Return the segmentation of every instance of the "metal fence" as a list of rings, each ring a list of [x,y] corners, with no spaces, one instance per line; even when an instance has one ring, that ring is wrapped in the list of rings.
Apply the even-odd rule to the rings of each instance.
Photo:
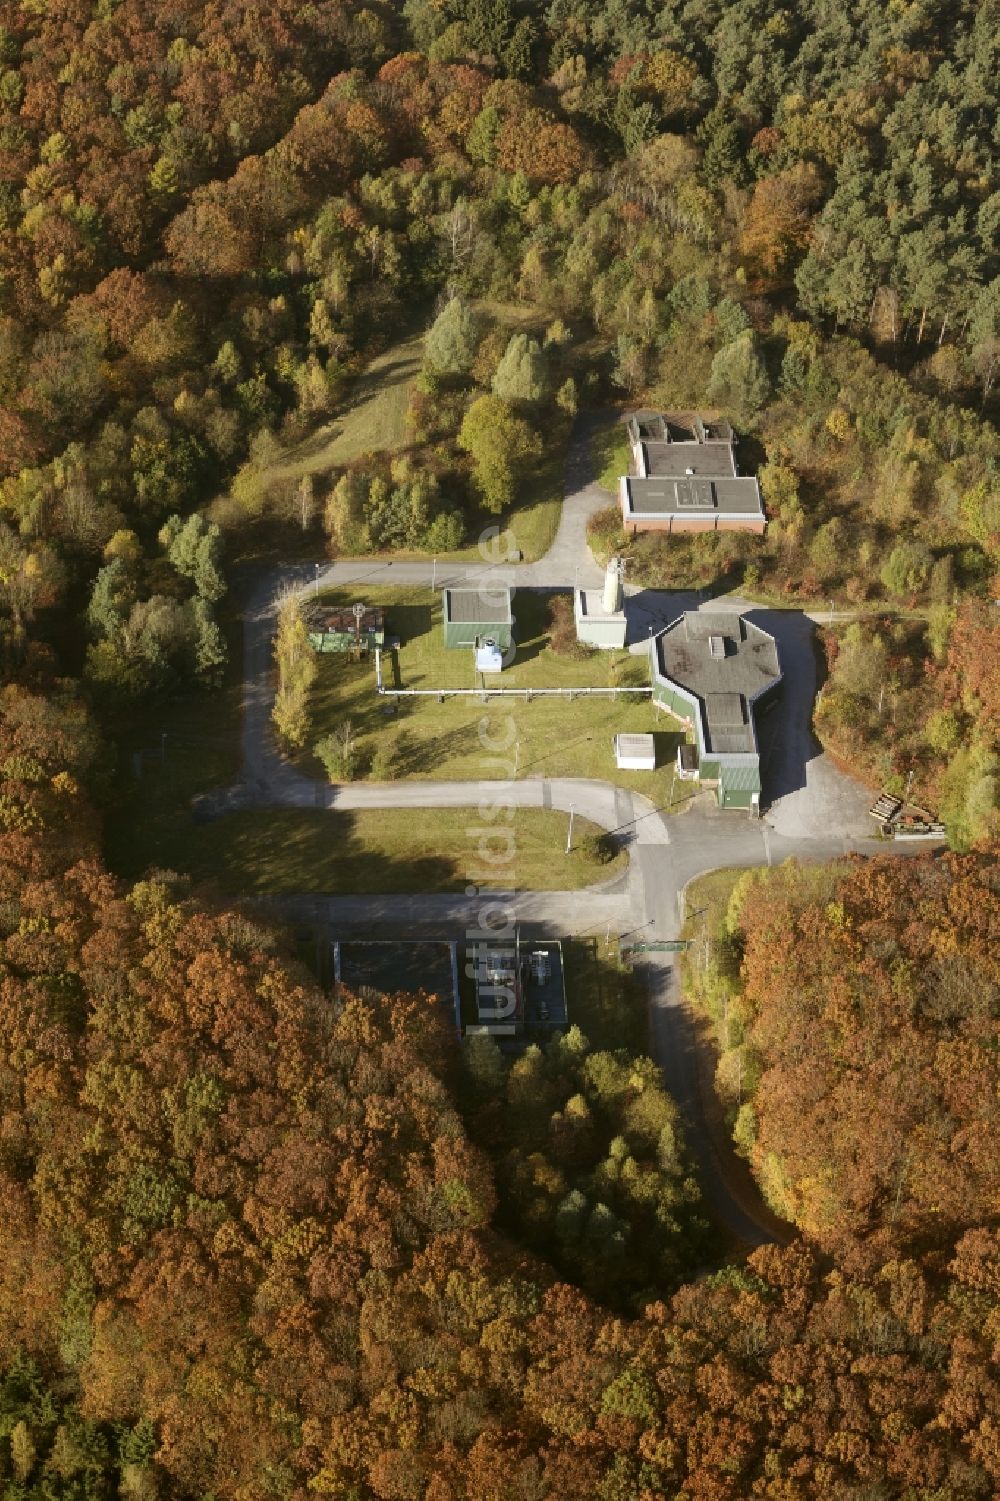
[[[386,687],[383,682],[380,649],[375,649],[375,661],[377,694],[388,697],[425,696],[440,699],[458,696],[485,698],[495,696],[517,696],[529,702],[535,696],[564,696],[571,700],[578,696],[606,696],[617,697],[623,694],[651,696],[653,690],[651,685],[594,687],[588,686],[562,687],[532,687],[494,686],[484,682],[481,686],[465,688],[450,688],[443,687],[419,689]]]

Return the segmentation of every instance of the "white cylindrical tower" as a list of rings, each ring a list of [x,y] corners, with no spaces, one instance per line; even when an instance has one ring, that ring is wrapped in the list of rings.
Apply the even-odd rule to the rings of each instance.
[[[603,596],[603,607],[606,613],[619,613],[623,608],[623,577],[625,565],[624,559],[613,557],[607,565]]]

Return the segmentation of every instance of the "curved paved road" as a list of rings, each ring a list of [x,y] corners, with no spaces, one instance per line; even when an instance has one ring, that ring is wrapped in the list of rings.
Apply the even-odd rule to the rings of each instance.
[[[586,545],[586,522],[609,498],[591,480],[590,424],[581,418],[571,440],[562,520],[551,552],[535,564],[438,567],[430,563],[358,559],[272,570],[257,586],[246,604],[244,644],[243,783],[231,793],[230,805],[301,806],[322,808],[477,807],[485,803],[574,809],[617,836],[629,846],[628,876],[585,892],[513,892],[508,907],[517,922],[563,936],[593,935],[608,929],[650,941],[675,939],[681,930],[683,890],[693,877],[722,866],[771,864],[792,857],[815,860],[879,848],[869,836],[868,794],[830,765],[811,736],[810,719],[815,683],[811,622],[800,612],[761,611],[735,597],[711,601],[711,609],[749,609],[778,639],[786,674],[785,701],[761,735],[765,790],[774,804],[760,823],[720,812],[702,797],[681,817],[668,818],[646,798],[600,781],[532,778],[510,782],[421,782],[329,787],[300,774],[281,757],[271,732],[270,710],[273,699],[272,645],[278,592],[289,589],[302,593],[349,584],[468,584],[500,574],[518,587],[552,588],[599,582],[601,574]],[[786,1238],[790,1230],[771,1217],[705,1101],[694,1024],[679,995],[675,967],[665,955],[651,953],[644,964],[650,999],[650,1047],[685,1118],[687,1139],[698,1166],[706,1202],[729,1231],[748,1245]],[[289,916],[324,920],[342,935],[379,928],[418,935],[476,929],[488,892],[375,897],[325,896],[321,892],[274,900],[272,904]],[[701,605],[699,595],[628,590],[629,631],[641,650],[651,627]]]

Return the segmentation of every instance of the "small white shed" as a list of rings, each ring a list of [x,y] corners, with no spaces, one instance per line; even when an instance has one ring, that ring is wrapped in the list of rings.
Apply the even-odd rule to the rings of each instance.
[[[481,673],[494,672],[501,672],[503,668],[503,654],[497,641],[491,637],[477,640],[475,651],[475,658],[476,670]]]
[[[617,734],[614,738],[616,765],[619,770],[655,770],[656,765],[655,742],[653,733],[644,734]]]

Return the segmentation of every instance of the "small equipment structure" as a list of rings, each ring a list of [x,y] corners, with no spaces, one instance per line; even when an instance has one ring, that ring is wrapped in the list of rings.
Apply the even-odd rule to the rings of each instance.
[[[485,582],[479,587],[445,588],[442,592],[442,613],[444,644],[447,649],[474,649],[488,639],[494,642],[502,655],[509,651],[513,635],[512,592],[510,587]]]
[[[380,605],[371,607],[359,602],[351,606],[322,607],[311,612],[309,643],[318,653],[336,653],[362,655],[385,645],[384,611]]]
[[[495,1038],[501,1046],[517,1048],[526,1044],[528,1034],[539,1029],[548,1031],[565,1029],[567,1021],[562,945],[557,940],[533,940],[530,945],[522,944],[519,932],[515,934],[513,942],[494,941],[477,944],[473,949],[476,1023],[466,1028],[466,1035],[486,1034]]]
[[[608,562],[603,590],[579,588],[574,589],[574,615],[578,640],[583,644],[606,650],[624,648],[626,637],[626,623],[623,580],[625,563],[623,559],[615,557]]]
[[[477,673],[491,673],[503,671],[503,655],[496,640],[491,637],[478,639],[475,649],[475,664]]]
[[[614,744],[616,767],[620,770],[629,770],[652,771],[656,769],[655,736],[651,733],[635,733],[629,734],[619,733],[614,736]]]

